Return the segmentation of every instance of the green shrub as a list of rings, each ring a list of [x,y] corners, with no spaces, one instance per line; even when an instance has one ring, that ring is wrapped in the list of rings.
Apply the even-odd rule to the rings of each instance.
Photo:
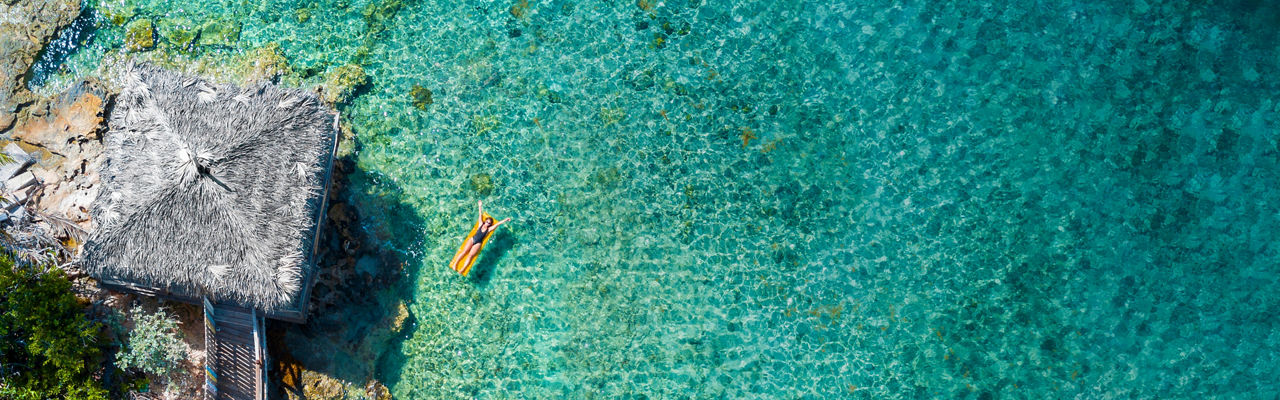
[[[135,368],[153,376],[170,376],[186,357],[186,347],[180,337],[177,322],[162,309],[154,313],[147,313],[140,308],[133,308],[132,313],[135,324],[129,335],[128,342],[124,349],[117,355],[117,366],[122,369]]]
[[[89,321],[85,315],[85,308],[71,292],[71,284],[62,271],[54,267],[36,267],[16,266],[12,257],[0,254],[0,399],[107,399],[107,393],[92,375],[99,370],[101,350],[98,340],[102,331],[101,324]]]

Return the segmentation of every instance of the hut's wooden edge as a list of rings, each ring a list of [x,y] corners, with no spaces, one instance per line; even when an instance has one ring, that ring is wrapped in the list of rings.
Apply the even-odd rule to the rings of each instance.
[[[340,140],[341,131],[335,129],[331,138],[331,148],[326,161],[321,199],[316,215],[316,224],[312,236],[312,250],[308,256],[308,275],[305,280],[301,294],[297,299],[297,316],[293,318],[276,318],[268,313],[268,317],[288,320],[292,322],[305,323],[310,294],[319,273],[320,266],[318,262],[321,237],[327,215],[328,201],[332,185],[333,169]],[[339,117],[335,113],[335,120]]]
[[[105,288],[117,291],[135,293],[140,295],[151,296],[168,300],[197,305],[201,305],[201,298],[174,293],[162,288],[139,286],[127,282],[105,279],[100,281],[100,285]],[[296,309],[277,309],[275,310],[263,311],[263,317],[295,323],[305,323],[306,319],[305,313]],[[247,313],[249,309],[237,306],[233,306],[242,309]],[[220,302],[219,306],[229,306]]]

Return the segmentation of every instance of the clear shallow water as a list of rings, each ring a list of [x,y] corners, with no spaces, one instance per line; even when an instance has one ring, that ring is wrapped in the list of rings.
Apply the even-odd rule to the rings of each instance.
[[[1277,71],[1276,9],[1244,1],[1205,6],[1177,3],[1056,3],[1015,6],[977,2],[913,2],[889,7],[863,2],[637,3],[416,1],[397,7],[359,1],[262,4],[215,2],[192,9],[173,1],[139,4],[143,14],[198,21],[226,14],[242,19],[243,32],[236,46],[205,51],[234,53],[277,41],[295,70],[323,71],[350,61],[364,66],[372,84],[343,111],[360,144],[348,201],[366,217],[366,229],[381,246],[407,260],[405,290],[380,294],[407,299],[415,324],[375,360],[360,360],[400,398],[845,398],[849,397],[1082,398],[1181,397],[1274,398],[1280,385],[1280,319],[1277,177]],[[461,279],[446,267],[480,199],[496,217],[513,217],[482,258],[476,279]],[[103,27],[64,66],[70,73],[87,70],[122,40],[119,27]],[[414,85],[432,90],[432,105],[414,108]],[[349,322],[358,326],[368,314],[353,311]]]

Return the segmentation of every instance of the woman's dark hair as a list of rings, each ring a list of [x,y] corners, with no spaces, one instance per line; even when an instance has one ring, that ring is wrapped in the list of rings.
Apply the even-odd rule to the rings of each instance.
[[[494,218],[490,217],[491,216],[486,216],[485,218],[484,216],[483,222],[488,224],[489,225],[493,225],[495,222]]]

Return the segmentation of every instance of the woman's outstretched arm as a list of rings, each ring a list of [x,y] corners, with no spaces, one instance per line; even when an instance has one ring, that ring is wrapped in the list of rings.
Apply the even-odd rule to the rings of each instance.
[[[499,226],[511,220],[511,218],[510,217],[503,220],[496,222],[493,227],[495,229]]]

